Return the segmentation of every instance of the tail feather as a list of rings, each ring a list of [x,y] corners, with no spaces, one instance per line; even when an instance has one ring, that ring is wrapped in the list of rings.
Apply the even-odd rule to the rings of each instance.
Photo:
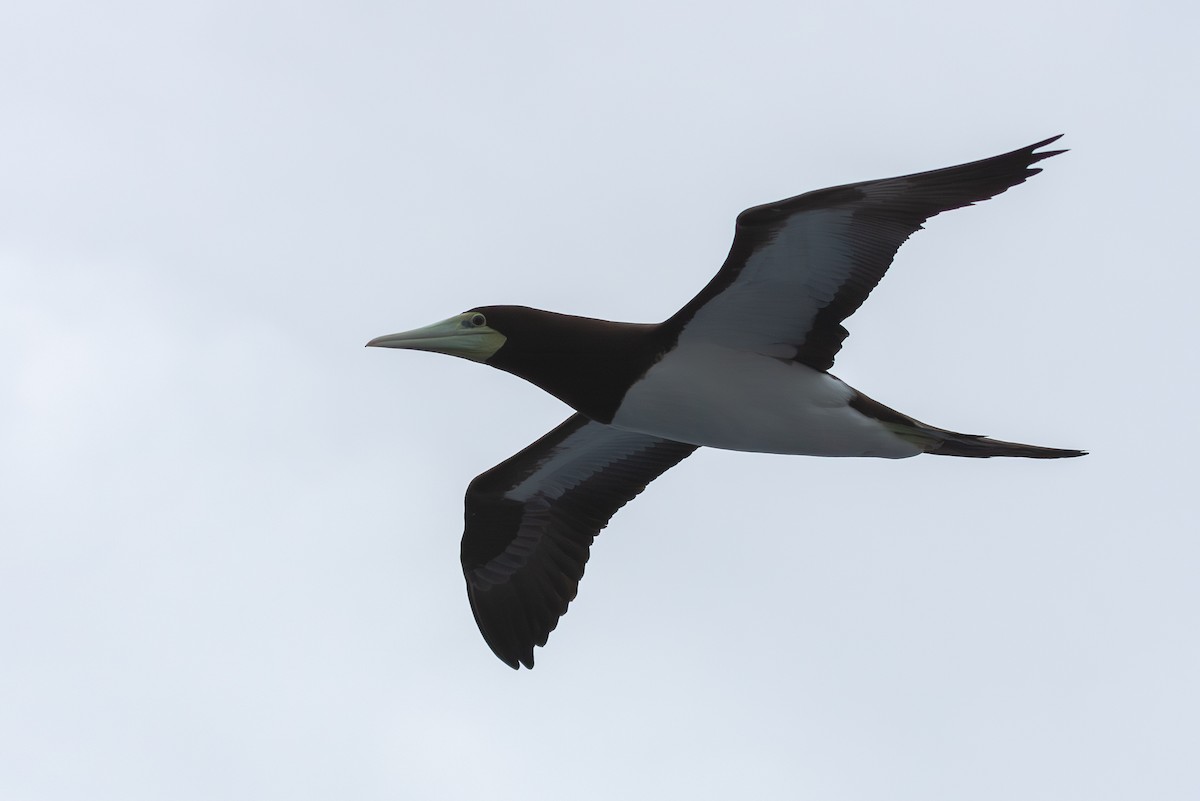
[[[977,458],[1000,457],[1018,457],[1047,459],[1068,458],[1086,455],[1087,451],[1043,447],[991,439],[983,436],[958,433],[927,425],[885,406],[855,390],[849,405],[866,416],[876,419],[895,434],[917,445],[927,454]]]
[[[999,457],[1017,457],[1047,459],[1068,458],[1086,455],[1086,451],[1071,449],[1051,448],[996,440],[981,436],[936,430],[938,437],[927,449],[926,453],[937,455],[978,458]]]

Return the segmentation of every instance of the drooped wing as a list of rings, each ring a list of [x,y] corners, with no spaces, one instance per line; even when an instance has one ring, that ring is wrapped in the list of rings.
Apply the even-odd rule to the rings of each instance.
[[[465,529],[461,546],[461,558],[471,607],[481,632],[494,653],[510,667],[534,666],[533,646],[543,646],[576,594],[593,539],[618,509],[642,491],[649,483],[692,453],[696,446],[617,429],[577,414],[514,456],[472,480],[465,497]]]
[[[1030,165],[1064,151],[1034,151],[1057,140],[1057,136],[1009,153],[954,167],[888,179],[839,186],[748,209],[738,216],[734,241],[725,264],[708,285],[665,324],[679,332],[679,342],[711,342],[793,359],[819,370],[828,370],[848,333],[840,323],[857,310],[888,269],[899,246],[935,214],[989,199],[1041,171]]]

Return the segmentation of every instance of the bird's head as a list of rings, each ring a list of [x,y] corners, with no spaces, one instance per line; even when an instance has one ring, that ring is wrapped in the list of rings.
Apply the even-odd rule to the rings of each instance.
[[[596,420],[610,420],[625,388],[646,370],[662,349],[658,326],[612,322],[555,313],[521,306],[481,306],[424,328],[373,338],[367,346],[422,350],[447,354],[482,363],[527,380]]]

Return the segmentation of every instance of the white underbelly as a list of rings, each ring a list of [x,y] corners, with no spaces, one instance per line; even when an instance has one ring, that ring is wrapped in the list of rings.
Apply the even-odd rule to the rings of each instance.
[[[840,380],[798,363],[712,345],[693,344],[671,351],[628,391],[611,425],[695,445],[743,451],[824,456],[867,456],[903,458],[922,452],[918,446],[895,435],[882,424],[848,407],[854,391]]]

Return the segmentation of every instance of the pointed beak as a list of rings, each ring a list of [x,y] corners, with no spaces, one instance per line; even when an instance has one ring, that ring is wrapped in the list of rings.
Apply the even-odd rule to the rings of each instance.
[[[419,329],[376,337],[367,343],[366,347],[382,347],[419,350],[442,353],[481,362],[487,361],[507,340],[503,335],[486,325],[474,325],[473,320],[478,314],[466,313]]]

